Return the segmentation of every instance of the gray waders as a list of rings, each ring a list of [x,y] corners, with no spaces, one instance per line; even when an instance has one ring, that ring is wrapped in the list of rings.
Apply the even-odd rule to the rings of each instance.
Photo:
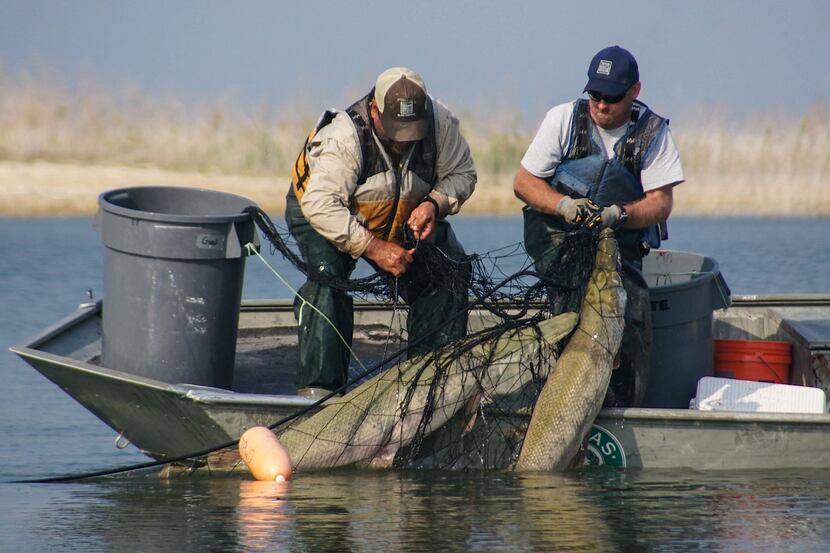
[[[620,366],[613,371],[604,406],[637,406],[642,403],[648,381],[652,343],[652,323],[648,287],[642,275],[642,255],[636,248],[621,246],[622,268],[622,280],[627,296],[624,318],[625,325],[620,352]],[[565,225],[559,218],[542,213],[526,207],[523,211],[524,221],[524,238],[526,250],[534,261],[536,270],[542,275],[552,268],[551,264],[559,259],[560,249],[566,240],[567,232]],[[560,296],[553,290],[549,290],[549,296],[554,314],[570,311],[579,312],[580,305],[566,305]],[[580,283],[575,281],[583,276],[573,273],[574,282],[564,282],[566,286],[577,287]],[[567,264],[569,260],[563,257],[559,262]]]
[[[454,264],[454,270],[427,270],[416,251],[414,262],[400,279],[398,289],[400,296],[410,305],[407,326],[409,344],[415,345],[410,355],[425,353],[465,335],[467,326],[467,296],[471,273],[470,262],[463,261],[466,255],[448,223],[442,220],[436,222],[436,229],[428,241],[442,250],[449,257],[444,262]],[[337,332],[351,347],[353,330],[353,300],[347,293],[308,279],[299,291],[299,295],[331,320],[337,330],[319,314],[297,298],[294,303],[299,335],[299,366],[297,376],[297,388],[314,387],[335,390],[346,384],[350,354]],[[285,217],[291,235],[296,239],[303,259],[312,267],[333,277],[348,278],[354,269],[357,262],[351,256],[340,251],[312,227],[306,220],[294,195],[288,194]],[[457,276],[448,280],[450,273]]]

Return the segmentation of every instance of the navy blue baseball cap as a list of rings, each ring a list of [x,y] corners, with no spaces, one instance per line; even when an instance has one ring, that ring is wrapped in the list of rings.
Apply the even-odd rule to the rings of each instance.
[[[598,52],[591,61],[588,72],[589,79],[583,91],[597,91],[608,96],[619,96],[623,94],[632,86],[639,81],[638,65],[632,54],[625,49],[615,45],[604,49]]]

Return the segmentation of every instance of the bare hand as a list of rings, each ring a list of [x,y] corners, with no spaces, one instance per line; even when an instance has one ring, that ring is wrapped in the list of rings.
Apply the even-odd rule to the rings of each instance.
[[[436,213],[437,209],[433,203],[428,201],[424,201],[414,209],[411,213],[407,223],[415,239],[420,240],[424,240],[430,236],[435,228]]]
[[[396,277],[402,276],[406,271],[413,260],[414,249],[407,250],[396,244],[374,237],[364,253],[364,256],[382,270],[391,274]]]

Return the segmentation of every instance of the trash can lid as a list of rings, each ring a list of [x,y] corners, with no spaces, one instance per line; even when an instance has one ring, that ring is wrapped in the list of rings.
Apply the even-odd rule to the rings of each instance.
[[[236,222],[249,219],[249,215],[242,212],[246,207],[257,205],[253,201],[244,197],[228,193],[205,189],[165,186],[141,186],[113,190],[102,193],[99,197],[99,205],[102,211],[112,214],[137,219],[178,223],[217,223]]]

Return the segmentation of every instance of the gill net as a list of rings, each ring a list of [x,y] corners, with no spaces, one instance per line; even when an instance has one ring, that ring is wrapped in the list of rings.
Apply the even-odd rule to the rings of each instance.
[[[502,469],[511,467],[517,460],[534,405],[573,328],[553,341],[539,331],[539,323],[564,312],[579,312],[594,262],[598,237],[593,231],[574,229],[543,267],[536,267],[520,243],[457,258],[428,243],[417,244],[415,259],[438,284],[468,293],[469,330],[466,335],[425,353],[406,336],[406,304],[401,303],[396,280],[381,271],[360,279],[336,279],[309,266],[295,250],[297,246],[286,230],[277,228],[264,213],[252,207],[251,214],[270,245],[308,278],[364,300],[385,300],[402,320],[384,339],[381,357],[350,364],[348,381],[343,397],[335,396],[313,412],[272,428],[287,447],[298,470],[322,469],[348,465],[407,468],[470,469]],[[416,246],[408,237],[404,247]]]

